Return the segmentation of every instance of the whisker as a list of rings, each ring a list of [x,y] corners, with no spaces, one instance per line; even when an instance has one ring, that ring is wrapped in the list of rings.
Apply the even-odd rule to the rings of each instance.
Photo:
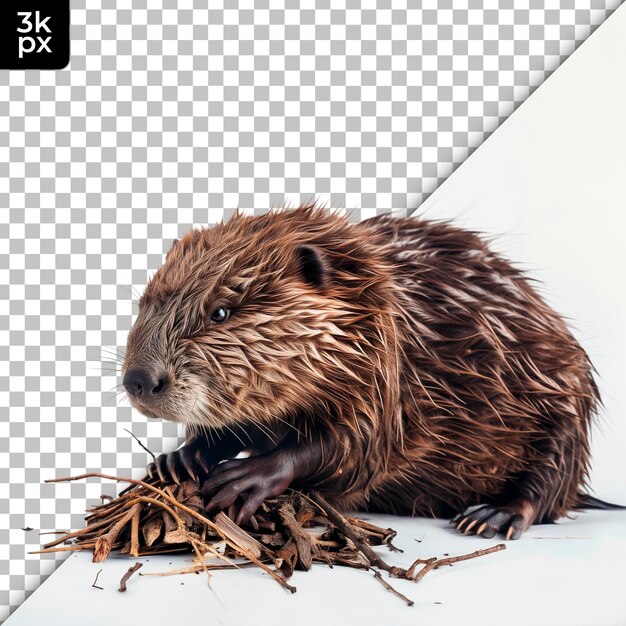
[[[91,349],[98,350],[101,352],[117,355],[115,356],[124,356],[126,349],[123,347],[120,348],[116,346],[110,347],[112,346],[92,346]]]
[[[227,429],[241,442],[242,446],[246,447],[245,446],[245,442],[226,424],[225,423],[223,427]]]
[[[124,394],[120,394],[120,397],[118,402],[116,402],[116,406],[119,407],[122,401],[128,397]]]
[[[215,446],[217,442],[217,430],[211,426],[204,426],[203,424],[203,429],[206,434],[207,432],[211,442],[211,446]]]
[[[268,426],[264,424],[257,418],[251,417],[253,416],[248,415],[247,418],[249,421],[261,430],[261,432],[265,433],[273,444],[278,445],[276,440],[275,435]],[[248,436],[252,444],[252,439],[249,434]],[[243,426],[240,425],[240,429],[241,427],[243,431]]]
[[[104,350],[98,355],[98,358],[93,358],[87,359],[92,361],[97,360],[101,360],[102,362],[108,362],[115,363],[121,365],[123,364],[125,356],[122,354],[117,354],[113,352],[108,352]],[[107,359],[101,357],[106,357],[113,360],[107,361]]]
[[[99,367],[95,366],[97,367],[91,367],[87,368],[86,367],[87,371],[93,372],[94,371],[105,372],[108,374],[113,374],[115,375],[121,372],[119,367],[112,368],[108,367]]]
[[[275,419],[283,423],[294,430],[301,436],[305,438],[306,438],[305,434],[295,426],[286,420],[277,416],[273,416],[274,418]]]
[[[208,441],[209,439],[213,447],[215,444],[215,440],[213,432],[214,432],[213,428],[209,425],[201,424],[200,427],[201,428],[201,432],[203,432]]]

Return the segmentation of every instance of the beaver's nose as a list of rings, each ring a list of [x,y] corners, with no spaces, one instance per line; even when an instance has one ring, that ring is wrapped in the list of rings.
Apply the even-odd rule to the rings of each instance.
[[[148,402],[163,394],[167,386],[167,376],[165,372],[155,372],[140,368],[131,368],[126,373],[123,380],[123,385],[129,394],[137,398],[141,397],[143,402]]]

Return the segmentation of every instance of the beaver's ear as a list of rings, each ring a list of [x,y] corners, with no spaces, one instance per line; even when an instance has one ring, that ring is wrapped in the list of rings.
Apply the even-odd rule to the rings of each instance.
[[[323,252],[318,247],[305,245],[296,247],[296,257],[300,274],[305,282],[316,287],[322,287],[327,284],[329,276],[329,267],[328,262]]]

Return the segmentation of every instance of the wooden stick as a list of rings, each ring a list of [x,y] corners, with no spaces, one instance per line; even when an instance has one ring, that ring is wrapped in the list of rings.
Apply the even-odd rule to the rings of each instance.
[[[99,563],[105,560],[108,556],[114,543],[122,530],[135,514],[139,507],[138,503],[128,510],[126,514],[116,522],[116,524],[104,535],[97,538],[94,549],[92,562]]]
[[[119,492],[118,497],[118,498],[124,496],[135,487],[133,484],[129,484]],[[142,480],[143,482],[148,483],[148,481],[160,482],[160,478],[158,478],[158,476],[152,478],[148,475],[146,474]]]
[[[293,506],[289,502],[278,506],[277,512],[284,526],[288,533],[296,543],[298,556],[298,561],[305,570],[309,570],[312,565],[312,554],[314,550],[310,535],[301,527],[297,520]]]
[[[73,551],[90,549],[95,547],[95,543],[85,543],[83,544],[79,544],[68,546],[57,547],[36,551],[31,551],[27,554],[43,554],[56,552],[63,551]]]
[[[141,511],[141,506],[135,512],[131,520],[131,538],[130,555],[134,557],[138,557],[139,547],[139,526]]]
[[[92,583],[92,587],[95,588],[102,590],[103,590],[103,588],[97,585],[98,578],[100,574],[103,570],[101,568],[97,573],[94,582]]]
[[[198,545],[196,541],[190,540],[190,542],[198,560],[200,560],[200,564],[202,568],[205,572],[207,576],[207,583],[210,589],[211,586],[210,581],[211,575],[205,563],[204,564],[203,556],[199,550]]]
[[[374,570],[374,577],[388,590],[393,593],[407,603],[408,606],[414,606],[414,601],[410,599],[406,596],[397,590],[389,583],[383,578],[379,570]]]
[[[355,569],[372,570],[371,564],[361,555],[362,560],[357,561],[347,556],[342,555],[341,552],[332,553],[332,555],[325,551],[322,555],[313,557],[314,561],[328,564],[331,568],[336,564],[341,565]]]
[[[415,560],[413,564],[408,568],[407,573],[407,577],[410,579],[414,579],[414,573],[417,566],[421,564],[427,565],[438,560],[436,557],[431,557],[426,559],[419,558]]]
[[[130,430],[124,428],[125,431],[130,434],[141,447],[152,457],[154,463],[155,461],[156,463],[156,458],[154,454],[141,442],[137,436],[133,434]]]
[[[202,564],[198,564],[187,568],[172,570],[165,572],[149,572],[142,575],[144,576],[166,576],[187,574],[199,572],[203,571],[204,568]],[[236,563],[228,564],[205,564],[206,569],[211,570],[224,570],[237,569],[255,566],[251,561],[247,563],[235,564]]]
[[[161,548],[149,550],[150,549],[139,552],[139,557],[166,554],[179,553],[188,552],[188,546],[176,546],[166,549]]]
[[[95,505],[91,506],[88,510],[92,516],[99,513],[106,513],[116,509],[124,505],[124,501],[131,497],[130,494],[125,494],[124,496],[120,496],[108,502]]]
[[[374,534],[381,536],[383,542],[393,539],[397,534],[397,532],[391,528],[383,529],[368,522],[362,519],[350,516],[346,516],[347,521],[353,525],[357,526],[362,529],[367,530]]]
[[[140,562],[136,562],[133,566],[129,568],[122,578],[120,582],[120,586],[118,591],[125,592],[127,588],[126,584],[132,575],[144,565]]]
[[[506,544],[498,544],[489,548],[478,550],[472,553],[447,558],[430,560],[419,573],[415,576],[414,581],[418,582],[430,571],[445,565],[451,565],[455,563],[475,558],[486,555],[506,549]]]

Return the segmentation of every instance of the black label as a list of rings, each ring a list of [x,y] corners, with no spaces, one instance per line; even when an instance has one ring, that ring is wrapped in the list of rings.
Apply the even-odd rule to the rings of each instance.
[[[62,69],[67,66],[70,60],[70,0],[0,0],[0,69]]]

